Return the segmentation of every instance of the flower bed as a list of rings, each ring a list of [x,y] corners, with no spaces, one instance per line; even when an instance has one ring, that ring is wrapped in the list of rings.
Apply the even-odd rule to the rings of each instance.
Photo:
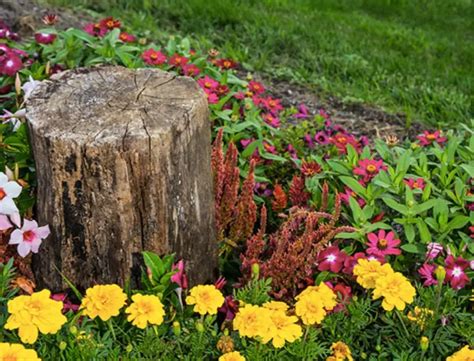
[[[37,33],[33,40],[22,42],[4,25],[0,31],[0,89],[3,112],[0,185],[1,272],[0,281],[0,358],[87,359],[161,359],[278,360],[427,359],[472,360],[472,284],[474,243],[474,134],[471,127],[463,126],[446,132],[426,131],[413,140],[358,138],[333,121],[322,109],[317,116],[310,115],[304,104],[290,109],[266,93],[264,84],[236,76],[237,63],[211,50],[206,53],[188,39],[171,38],[165,45],[125,32],[117,19],[107,18],[84,29],[54,30],[55,15],[43,18],[48,28]],[[212,159],[221,277],[213,284],[188,287],[183,260],[145,252],[143,276],[139,291],[112,285],[96,285],[82,293],[71,284],[70,290],[52,296],[49,290],[34,290],[28,253],[41,252],[41,242],[48,242],[49,227],[32,221],[35,181],[24,116],[24,105],[36,82],[64,69],[108,63],[134,68],[146,66],[157,67],[195,78],[208,97],[214,141]]]

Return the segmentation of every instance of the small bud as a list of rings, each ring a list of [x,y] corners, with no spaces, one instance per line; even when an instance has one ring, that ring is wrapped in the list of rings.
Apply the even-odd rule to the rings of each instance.
[[[174,321],[172,325],[173,333],[177,336],[179,336],[181,334],[181,330],[180,323],[178,321]]]
[[[140,38],[138,41],[139,44],[142,45],[146,45],[147,43],[147,39],[145,38]]]
[[[62,351],[66,349],[67,345],[67,343],[63,341],[62,340],[59,344],[59,349]]]
[[[446,271],[444,267],[442,266],[438,266],[435,271],[435,275],[437,280],[438,280],[439,284],[441,284],[444,282],[446,275]]]
[[[422,336],[420,340],[420,344],[422,351],[426,351],[428,349],[429,345],[429,340],[426,336]]]
[[[78,330],[76,326],[71,326],[69,329],[69,330],[72,335],[76,335],[78,332]]]
[[[382,348],[380,344],[377,344],[375,348],[378,352],[381,352]]]
[[[367,359],[367,354],[364,352],[363,351],[360,355],[362,360],[363,358],[364,360]]]
[[[407,203],[408,207],[413,207],[415,203],[413,202],[415,201],[409,200]]]
[[[257,278],[258,280],[259,276],[260,270],[259,264],[255,263],[253,263],[251,268],[252,270],[252,276],[253,278]]]
[[[197,321],[195,327],[196,325],[196,330],[201,333],[204,332],[204,326],[202,322],[201,321]]]
[[[48,61],[45,66],[45,73],[46,75],[50,75],[51,67],[50,61]]]
[[[15,88],[16,94],[18,97],[21,93],[22,88],[21,87],[21,80],[18,72],[16,73],[15,82]]]
[[[130,344],[128,344],[126,348],[126,352],[129,353],[133,350],[133,346]]]

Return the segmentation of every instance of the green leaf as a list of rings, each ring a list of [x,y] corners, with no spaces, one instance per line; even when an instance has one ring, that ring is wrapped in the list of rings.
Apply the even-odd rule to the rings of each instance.
[[[452,219],[448,224],[448,229],[451,230],[462,228],[470,221],[469,217],[461,215],[458,215]]]
[[[404,226],[405,233],[407,240],[411,243],[412,243],[415,237],[415,232],[413,224],[407,223],[405,223]]]
[[[154,280],[158,281],[165,272],[165,268],[163,263],[160,257],[156,254],[152,252],[146,251],[142,252],[145,264],[151,271]]]
[[[365,198],[366,196],[366,189],[355,179],[351,177],[346,176],[342,176],[338,178],[347,186],[357,194]]]
[[[408,215],[409,211],[408,207],[397,202],[393,199],[388,197],[382,197],[382,199],[387,206],[403,215]]]
[[[425,249],[421,246],[423,245],[407,244],[405,244],[400,247],[403,251],[410,253],[419,254],[423,254],[425,253]]]
[[[432,241],[431,233],[430,232],[428,228],[426,223],[422,219],[418,219],[417,222],[417,227],[419,231],[420,235],[420,237],[423,243],[428,243]]]
[[[415,214],[419,214],[424,212],[435,206],[439,201],[436,199],[432,199],[425,202],[421,204],[413,206],[413,212],[414,210]]]

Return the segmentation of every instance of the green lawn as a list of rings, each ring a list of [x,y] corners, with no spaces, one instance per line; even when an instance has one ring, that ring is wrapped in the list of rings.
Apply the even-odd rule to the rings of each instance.
[[[153,34],[173,33],[193,36],[204,47],[217,47],[227,56],[236,58],[248,68],[306,84],[326,95],[335,95],[351,102],[363,102],[380,106],[389,111],[406,113],[409,119],[422,119],[438,125],[465,122],[472,117],[474,40],[472,20],[474,16],[472,0],[233,0],[81,0],[77,2],[104,14],[116,16],[136,30],[148,30]],[[48,0],[57,4],[67,5],[72,2],[65,0]]]

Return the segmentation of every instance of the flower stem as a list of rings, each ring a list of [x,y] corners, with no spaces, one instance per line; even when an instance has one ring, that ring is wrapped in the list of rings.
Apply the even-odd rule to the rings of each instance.
[[[406,327],[405,322],[404,322],[398,309],[395,309],[395,312],[400,321],[402,325],[404,330],[407,337],[408,338],[410,337],[409,333]]]

